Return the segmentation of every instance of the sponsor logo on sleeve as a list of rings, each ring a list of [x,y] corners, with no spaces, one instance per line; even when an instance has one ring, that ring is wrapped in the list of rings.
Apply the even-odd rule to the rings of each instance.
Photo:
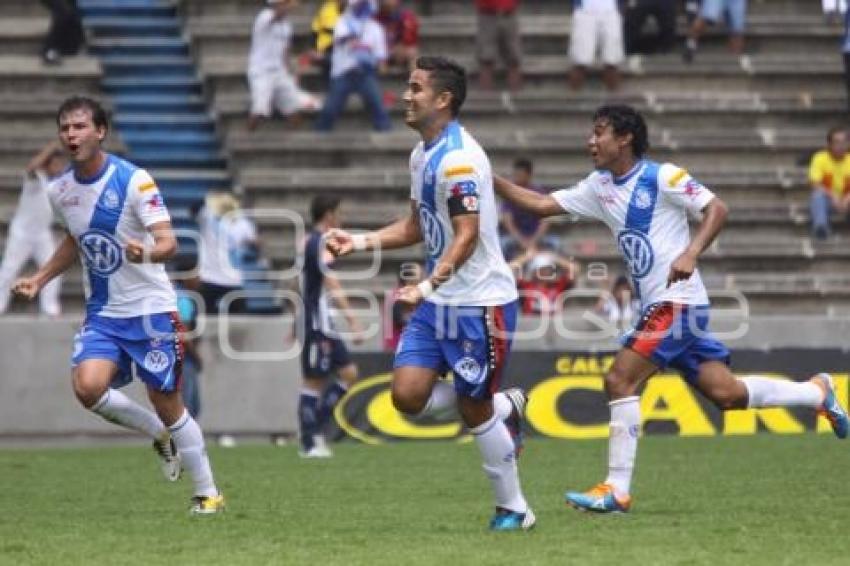
[[[447,168],[444,175],[448,178],[465,175],[472,175],[475,170],[471,165],[460,165]]]
[[[671,177],[668,183],[670,187],[675,187],[688,173],[685,169],[678,169]]]
[[[148,191],[157,189],[157,185],[152,181],[150,181],[139,186],[139,192],[143,193]]]

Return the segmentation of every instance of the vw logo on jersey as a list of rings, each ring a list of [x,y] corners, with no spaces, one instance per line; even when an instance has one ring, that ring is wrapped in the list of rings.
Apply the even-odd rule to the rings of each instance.
[[[153,373],[158,373],[164,370],[170,366],[171,362],[170,358],[167,353],[161,350],[152,350],[147,353],[143,361],[144,368]]]
[[[654,254],[648,238],[645,234],[632,230],[625,230],[620,232],[617,239],[619,248],[631,274],[634,278],[638,279],[642,278],[648,274],[652,267],[654,262]]]
[[[642,188],[637,188],[635,196],[635,206],[640,209],[645,209],[649,208],[652,204],[652,197],[646,189]]]
[[[122,249],[114,237],[100,230],[89,230],[79,237],[80,248],[85,260],[86,266],[98,275],[107,276],[118,270],[122,264]]]
[[[103,202],[105,207],[110,209],[114,209],[118,207],[119,203],[119,198],[117,193],[113,189],[109,188],[106,191],[103,197]]]
[[[428,255],[434,258],[439,258],[442,254],[443,249],[445,242],[442,226],[438,218],[426,206],[420,206],[419,210],[420,218],[420,226],[427,249]]]

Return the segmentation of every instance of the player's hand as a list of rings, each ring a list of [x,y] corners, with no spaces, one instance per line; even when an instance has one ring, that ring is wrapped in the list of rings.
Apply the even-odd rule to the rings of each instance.
[[[685,252],[676,259],[671,265],[667,281],[667,287],[676,282],[689,279],[696,267],[696,258],[689,253]]]
[[[329,252],[336,257],[340,257],[348,254],[353,251],[353,244],[352,235],[344,230],[336,229],[332,229],[325,234],[325,245]]]
[[[125,248],[125,255],[128,261],[132,263],[141,263],[144,261],[145,251],[144,245],[140,242],[133,239],[127,241]]]
[[[351,319],[348,324],[351,335],[352,342],[357,345],[362,344],[365,337],[363,328],[359,322],[355,319]]]
[[[36,277],[32,276],[32,277],[21,278],[16,281],[12,288],[12,293],[28,300],[33,300],[38,294],[41,288]]]
[[[422,293],[417,285],[408,285],[398,290],[397,301],[408,305],[415,306],[419,304],[423,299]]]

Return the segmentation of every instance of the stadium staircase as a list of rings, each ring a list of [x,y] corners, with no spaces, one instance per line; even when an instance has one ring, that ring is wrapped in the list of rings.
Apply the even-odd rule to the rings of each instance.
[[[80,0],[79,5],[85,24],[91,35],[89,51],[98,57],[103,69],[102,88],[109,96],[114,107],[113,124],[127,147],[127,158],[152,172],[164,195],[180,238],[181,254],[197,255],[197,225],[193,217],[193,207],[200,204],[208,190],[231,190],[232,182],[216,131],[216,124],[207,109],[202,87],[188,43],[184,37],[182,19],[174,2],[167,0]],[[265,267],[258,257],[245,257],[241,266],[246,275],[246,289],[267,291],[270,287],[264,275]],[[277,306],[268,298],[252,298],[247,301],[249,312],[275,312]]]

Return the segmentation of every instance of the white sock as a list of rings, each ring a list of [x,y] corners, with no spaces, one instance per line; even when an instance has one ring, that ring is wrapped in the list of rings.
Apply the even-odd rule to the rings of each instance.
[[[609,468],[606,483],[612,485],[618,495],[628,495],[630,491],[630,485],[633,473],[640,428],[640,412],[639,397],[633,396],[609,402],[610,411]]]
[[[527,503],[522,493],[519,481],[518,472],[514,451],[515,447],[507,429],[498,415],[494,414],[489,420],[475,428],[471,429],[483,459],[483,468],[491,483],[497,507],[520,513],[526,513],[528,509]]]
[[[422,417],[427,416],[438,417],[456,408],[457,402],[457,396],[453,384],[439,379],[435,384],[426,405],[416,416]]]
[[[493,398],[493,405],[495,414],[498,415],[499,419],[504,420],[510,417],[514,408],[513,404],[503,392],[497,392]]]
[[[206,451],[202,431],[194,419],[189,414],[185,409],[183,414],[169,429],[182,462],[183,467],[188,473],[194,483],[196,496],[214,496],[219,494],[215,485],[208,457]]]
[[[823,401],[824,395],[823,390],[812,382],[798,382],[782,379],[776,379],[759,376],[747,376],[740,379],[748,390],[748,408],[796,406],[819,407]]]
[[[118,390],[109,388],[103,395],[89,410],[109,421],[142,433],[155,439],[161,438],[166,431],[166,427],[155,413],[143,407]]]

